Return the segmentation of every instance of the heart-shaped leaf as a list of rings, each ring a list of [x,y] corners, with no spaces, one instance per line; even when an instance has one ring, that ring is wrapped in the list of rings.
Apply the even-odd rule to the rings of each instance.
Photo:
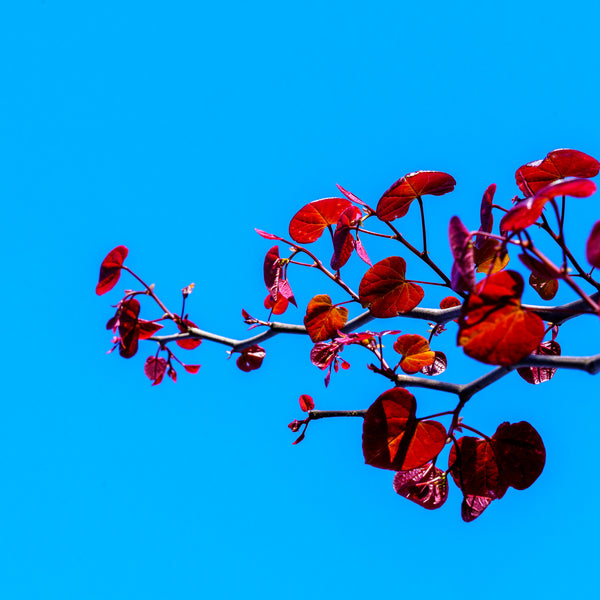
[[[368,410],[364,418],[363,431],[363,453],[367,464],[380,468],[399,471],[413,469],[424,465],[438,455],[445,445],[446,431],[441,423],[434,421],[421,421],[416,418],[416,402],[414,396],[405,389],[396,387],[381,394]]]
[[[266,354],[265,350],[261,347],[255,344],[255,345],[248,347],[241,351],[241,353],[236,362],[237,366],[243,371],[248,372],[260,368]]]
[[[435,359],[435,354],[430,348],[428,340],[422,336],[414,334],[406,334],[399,337],[394,344],[393,349],[403,356],[399,364],[402,370],[408,374],[413,374],[418,372],[423,368],[432,365]]]
[[[533,273],[532,272],[529,278],[529,283],[531,286],[539,295],[543,300],[550,301],[555,297],[559,287],[559,280],[552,278],[550,279],[538,276]]]
[[[393,317],[399,314],[408,312],[414,308],[420,303],[424,296],[423,290],[419,285],[406,281],[405,277],[406,269],[406,261],[401,257],[389,257],[377,263],[366,272],[359,286],[359,296],[363,308],[369,306],[371,314],[376,317],[382,318]]]
[[[569,149],[558,149],[549,153],[545,159],[532,162],[522,166],[516,172],[516,183],[526,197],[532,196],[551,182],[568,177],[590,178],[596,176],[600,169],[600,163],[592,157],[580,151]]]
[[[150,356],[147,359],[144,366],[144,372],[149,379],[153,381],[152,385],[157,385],[161,383],[165,374],[167,366],[167,361],[161,357]]]
[[[314,343],[334,338],[337,334],[338,330],[342,329],[346,323],[348,318],[348,310],[344,307],[334,307],[329,296],[325,294],[313,297],[309,303],[307,308],[307,312],[304,318],[304,324],[311,339]]]
[[[289,233],[293,240],[299,243],[311,243],[315,241],[320,237],[327,226],[336,224],[342,212],[351,205],[350,201],[344,198],[324,198],[310,203],[301,208],[294,216],[291,221],[289,227]]]
[[[412,201],[425,195],[434,195],[439,196],[453,191],[456,183],[453,177],[443,172],[431,171],[419,171],[408,174],[397,181],[386,191],[379,201],[376,212],[378,218],[383,221],[390,221],[406,215]]]
[[[520,297],[523,289],[523,280],[519,273],[512,271],[502,271],[488,277],[478,284],[476,292],[470,295],[463,306],[459,322],[458,343],[467,355],[487,364],[509,366],[517,363],[536,349],[542,341],[544,334],[544,325],[539,316],[521,307]]]
[[[445,503],[448,495],[448,488],[447,479],[442,470],[430,464],[406,471],[400,471],[396,473],[393,482],[394,489],[398,494],[419,505],[429,510],[437,509]]]
[[[428,376],[436,376],[442,373],[446,370],[447,366],[447,358],[444,352],[438,351],[434,351],[434,360],[432,364],[425,366],[421,368],[420,372]]]
[[[124,246],[119,246],[110,251],[102,263],[100,269],[99,281],[96,287],[96,295],[102,295],[112,289],[117,283],[120,277],[122,265],[128,254],[128,249]]]

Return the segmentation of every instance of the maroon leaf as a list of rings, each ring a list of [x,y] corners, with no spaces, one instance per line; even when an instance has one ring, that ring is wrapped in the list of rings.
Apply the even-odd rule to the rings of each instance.
[[[417,306],[424,297],[423,289],[418,285],[405,280],[406,264],[402,257],[389,257],[377,263],[366,272],[359,286],[359,297],[363,307],[370,306],[370,311],[373,316],[381,318],[393,317],[400,313],[408,312]]]
[[[140,330],[138,321],[138,317],[140,309],[140,304],[134,297],[121,304],[119,311],[119,352],[122,357],[127,358],[133,357],[137,353]]]
[[[458,216],[451,217],[449,225],[449,239],[451,251],[454,259],[451,276],[451,285],[453,290],[457,292],[471,292],[475,286],[475,268],[473,250],[473,246],[469,232]]]
[[[308,412],[314,409],[315,405],[313,400],[311,396],[306,394],[300,395],[299,401],[300,407],[303,412]]]
[[[551,182],[568,177],[577,177],[586,178],[595,177],[599,172],[600,164],[596,159],[580,151],[569,149],[558,149],[549,153],[545,159],[532,162],[522,166],[516,171],[516,183],[526,197],[533,195]]]
[[[442,471],[431,463],[430,464],[410,470],[397,472],[393,481],[394,490],[400,495],[408,499],[429,510],[437,509],[443,505],[447,498],[448,494],[448,490],[447,479]]]
[[[589,263],[596,268],[600,267],[600,220],[594,224],[586,245],[586,257]]]
[[[342,212],[351,205],[350,201],[344,198],[326,198],[311,202],[300,209],[292,219],[289,226],[289,233],[293,240],[299,243],[310,243],[315,241],[320,237],[327,226],[336,224]]]
[[[144,366],[144,373],[149,379],[153,381],[153,385],[157,385],[161,383],[164,377],[167,366],[167,361],[161,357],[150,356],[147,359]]]
[[[272,309],[281,296],[296,306],[296,302],[289,284],[287,280],[283,278],[283,268],[279,254],[278,246],[273,246],[267,253],[264,260],[263,269],[264,281],[272,299],[272,305]],[[287,307],[287,303],[284,308],[280,304],[279,309],[281,312],[275,314],[281,314]]]
[[[506,484],[519,490],[523,490],[532,485],[542,472],[545,464],[546,452],[541,438],[537,431],[528,422],[523,421],[513,424],[506,422],[501,424],[493,436],[492,440],[503,478]]]
[[[542,299],[548,301],[553,299],[558,291],[559,285],[559,281],[555,278],[550,279],[538,276],[531,272],[529,279],[529,283],[533,289],[537,292]]]
[[[339,217],[333,237],[334,254],[331,260],[331,267],[337,271],[349,260],[355,245],[354,239],[351,232],[351,228],[355,226],[362,215],[361,211],[357,207],[351,206],[343,211]]]
[[[154,335],[158,331],[164,327],[160,324],[156,323],[152,321],[147,321],[142,319],[138,319],[138,331],[139,339],[148,339]]]
[[[561,277],[561,272],[552,265],[551,264],[547,264],[528,254],[523,253],[518,256],[521,261],[532,273],[541,278],[550,279]]]
[[[378,218],[383,221],[391,221],[406,214],[412,201],[425,195],[434,195],[439,196],[453,191],[456,183],[453,177],[443,172],[431,171],[418,171],[404,176],[394,183],[384,194],[379,201],[376,213]]]
[[[438,455],[445,445],[446,431],[441,423],[434,421],[421,421],[416,418],[416,402],[414,396],[405,389],[397,387],[382,393],[368,410],[365,416],[363,426],[363,453],[367,464],[380,468],[400,471],[413,469],[424,465]]]
[[[117,283],[120,277],[122,265],[128,254],[128,249],[124,246],[119,246],[110,251],[102,263],[100,269],[99,281],[96,287],[96,294],[101,295],[112,289]]]
[[[491,184],[486,190],[483,196],[481,204],[480,213],[481,224],[479,230],[488,233],[492,232],[493,222],[492,205],[494,196],[496,189],[496,184]],[[485,236],[478,234],[475,239],[475,243],[474,244],[476,248],[480,248],[485,242],[487,238]]]
[[[372,266],[371,261],[357,233],[356,235],[355,244],[356,251],[358,255],[364,262],[370,266]]]
[[[265,350],[261,347],[255,344],[242,350],[241,353],[236,362],[237,366],[243,371],[248,372],[258,369],[261,365],[266,354]]]

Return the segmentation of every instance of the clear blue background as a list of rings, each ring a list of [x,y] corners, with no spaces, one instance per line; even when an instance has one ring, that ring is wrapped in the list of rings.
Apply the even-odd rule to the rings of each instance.
[[[240,308],[262,317],[262,260],[270,244],[253,233],[254,227],[285,234],[290,217],[307,201],[334,194],[337,181],[373,204],[393,181],[412,170],[431,169],[450,172],[459,182],[453,195],[428,199],[432,254],[448,270],[446,226],[454,213],[475,229],[482,192],[493,181],[504,204],[515,194],[514,169],[558,147],[574,147],[600,158],[598,6],[595,2],[262,2],[75,2],[19,0],[0,7],[0,111],[4,337],[2,346],[4,378],[0,420],[0,597],[13,599],[312,598],[464,597],[511,598],[580,596],[596,590],[598,518],[597,424],[600,413],[598,381],[583,373],[560,372],[552,383],[534,388],[513,375],[475,397],[465,411],[466,421],[490,434],[501,421],[529,420],[542,434],[549,454],[545,471],[530,490],[509,493],[471,525],[460,521],[460,495],[454,486],[444,508],[431,513],[393,494],[392,474],[363,465],[360,419],[312,423],[304,443],[292,447],[287,422],[300,417],[298,394],[311,393],[320,408],[366,408],[388,385],[365,370],[366,354],[355,348],[344,353],[353,366],[324,389],[322,372],[308,364],[309,340],[276,338],[268,342],[264,368],[248,375],[239,371],[221,347],[206,343],[187,360],[202,363],[201,373],[152,388],[141,370],[150,345],[129,361],[109,354],[110,334],[103,328],[121,291],[134,283],[126,278],[110,296],[94,295],[100,261],[116,244],[130,247],[129,265],[150,281],[168,304],[178,311],[180,289],[194,280],[197,288],[189,300],[190,317],[204,329],[244,338]],[[591,317],[564,328],[559,339],[566,354],[598,352],[598,322]],[[568,237],[578,257],[600,209],[596,200],[574,202]],[[438,343],[452,355],[447,379],[465,383],[484,370],[455,351],[453,329]],[[301,307],[316,293],[337,293],[314,273],[296,274],[291,279]],[[453,406],[453,397],[418,390],[420,414]],[[400,226],[409,239],[420,242],[415,208]],[[424,322],[393,321],[403,332],[424,333]],[[356,288],[363,267],[355,257],[348,268],[348,278]],[[373,260],[398,250],[367,243]],[[289,322],[301,322],[303,309],[286,314]]]

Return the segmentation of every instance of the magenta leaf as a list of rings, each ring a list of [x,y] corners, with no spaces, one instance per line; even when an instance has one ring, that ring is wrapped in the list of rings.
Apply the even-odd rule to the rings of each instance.
[[[150,356],[147,359],[144,366],[144,374],[154,383],[151,385],[157,385],[161,383],[164,377],[167,366],[167,361],[161,357]]]
[[[447,498],[448,494],[447,478],[440,469],[434,466],[430,464],[410,470],[397,472],[393,481],[394,490],[400,495],[417,504],[429,510],[437,509],[443,505]]]

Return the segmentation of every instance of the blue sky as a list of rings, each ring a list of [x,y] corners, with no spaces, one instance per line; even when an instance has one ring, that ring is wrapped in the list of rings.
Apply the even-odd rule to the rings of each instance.
[[[424,2],[230,2],[220,5],[195,2],[72,2],[23,0],[0,8],[0,126],[4,228],[5,379],[0,426],[0,596],[13,599],[312,598],[413,596],[440,592],[451,598],[485,594],[488,599],[575,595],[594,591],[598,528],[595,425],[600,416],[598,380],[581,373],[559,373],[551,383],[533,388],[513,375],[473,398],[464,417],[490,435],[501,421],[529,420],[542,434],[548,453],[546,469],[534,486],[523,492],[512,490],[472,525],[461,522],[457,488],[440,511],[427,512],[393,494],[391,473],[364,466],[359,419],[313,423],[304,442],[294,447],[287,423],[300,416],[297,396],[309,392],[321,408],[365,408],[388,386],[366,370],[359,351],[344,353],[353,366],[323,388],[323,373],[310,365],[308,340],[275,338],[266,343],[267,357],[261,371],[243,374],[219,347],[205,343],[188,361],[202,363],[201,373],[152,388],[141,370],[149,349],[129,361],[108,354],[110,336],[103,327],[128,280],[107,298],[94,295],[100,261],[113,246],[129,246],[128,264],[152,283],[167,303],[178,308],[180,289],[194,280],[197,288],[189,300],[190,317],[204,329],[238,337],[246,336],[240,308],[260,316],[263,297],[262,262],[269,243],[254,234],[254,227],[285,234],[290,217],[307,201],[334,194],[336,181],[373,204],[395,179],[419,168],[446,171],[457,179],[456,191],[428,204],[432,253],[448,269],[446,227],[452,214],[476,228],[480,198],[489,183],[498,183],[497,199],[507,203],[516,192],[514,170],[558,147],[572,147],[599,157],[597,6],[594,2]],[[591,318],[560,333],[565,353],[597,353],[598,323]],[[581,257],[585,238],[600,214],[594,200],[571,212],[568,236]],[[455,360],[446,373],[451,381],[468,381],[482,369],[453,350],[453,330],[439,342]],[[331,293],[314,274],[298,274],[292,282],[301,307],[316,293]],[[448,398],[419,390],[419,406],[448,407]],[[409,237],[419,224],[412,211],[401,230]],[[403,332],[422,333],[423,323],[397,322]],[[361,265],[353,258],[348,276],[359,281]],[[372,259],[384,258],[387,248],[373,244]],[[289,322],[301,322],[303,310],[287,312]]]

